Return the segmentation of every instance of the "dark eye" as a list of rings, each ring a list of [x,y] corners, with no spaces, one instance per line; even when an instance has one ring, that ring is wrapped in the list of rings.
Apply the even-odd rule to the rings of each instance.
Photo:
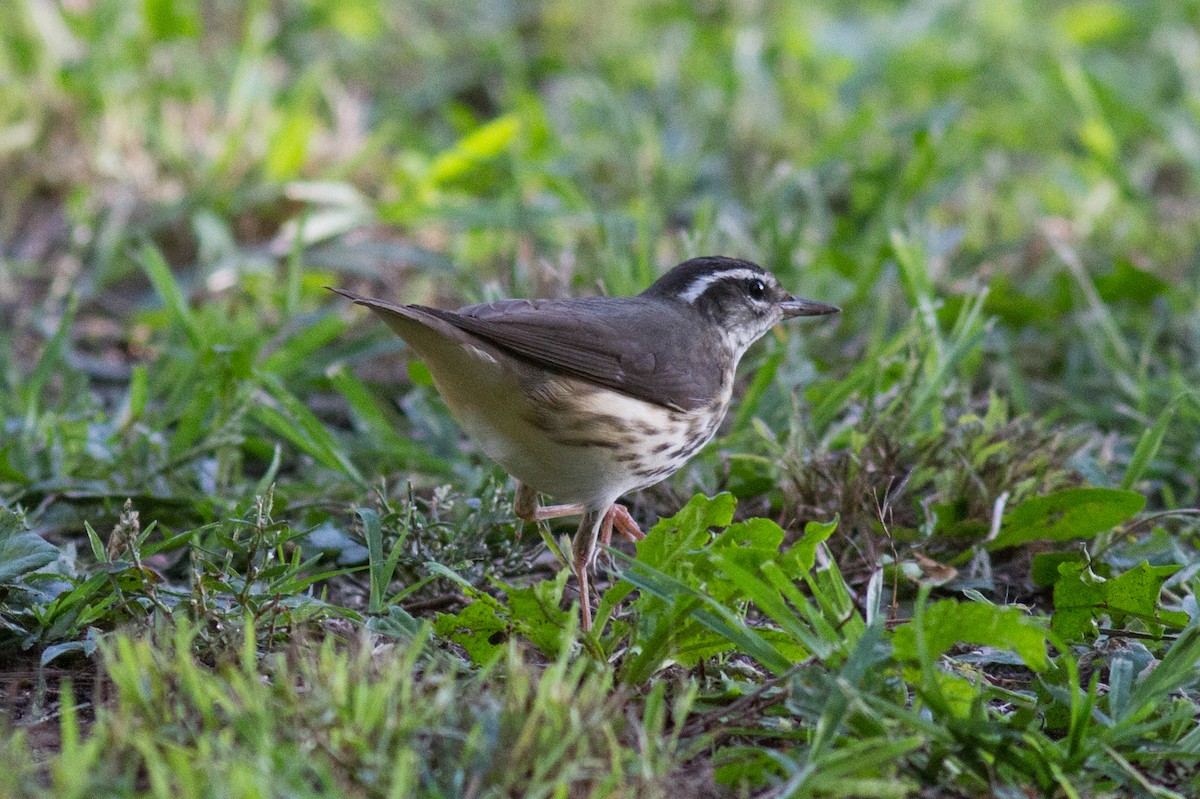
[[[754,279],[747,284],[747,292],[752,299],[761,300],[765,298],[767,292],[767,288],[765,284],[762,280]]]

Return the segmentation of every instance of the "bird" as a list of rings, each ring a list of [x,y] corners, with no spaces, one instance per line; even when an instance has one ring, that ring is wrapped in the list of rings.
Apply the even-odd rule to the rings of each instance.
[[[723,256],[704,256],[679,263],[638,295],[550,299],[507,299],[450,310],[389,302],[333,287],[329,289],[373,311],[423,361],[451,413],[479,449],[517,480],[513,512],[525,522],[580,514],[581,520],[572,542],[572,566],[578,581],[582,629],[590,630],[592,621],[588,570],[594,567],[598,541],[607,545],[614,530],[634,542],[645,537],[627,509],[617,501],[624,495],[656,484],[677,471],[715,435],[731,403],[736,368],[747,348],[782,320],[837,314],[839,307],[790,295],[771,272],[749,261]],[[561,504],[538,505],[538,494],[547,495]]]

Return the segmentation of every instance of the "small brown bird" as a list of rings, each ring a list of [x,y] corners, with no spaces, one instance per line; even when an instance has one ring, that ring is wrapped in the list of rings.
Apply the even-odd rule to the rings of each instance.
[[[565,299],[511,299],[449,311],[416,305],[400,305],[332,289],[372,310],[424,361],[453,415],[484,452],[518,480],[514,512],[525,521],[583,514],[573,541],[574,569],[579,581],[583,629],[592,626],[587,572],[595,559],[597,539],[607,544],[614,529],[634,541],[644,537],[627,510],[616,502],[624,494],[654,485],[676,471],[714,435],[729,406],[737,363],[750,345],[783,319],[838,313],[838,307],[789,295],[771,273],[751,262],[723,257],[702,257],[679,264],[638,296]],[[537,491],[567,504],[538,507]]]

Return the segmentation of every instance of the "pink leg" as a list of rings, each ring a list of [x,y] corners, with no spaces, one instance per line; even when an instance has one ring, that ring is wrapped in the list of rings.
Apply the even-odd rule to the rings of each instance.
[[[584,507],[580,504],[558,504],[560,505],[538,506],[529,518],[521,517],[527,521],[539,521],[562,517],[579,515],[584,512]]]
[[[584,507],[580,504],[565,504],[546,506],[538,506],[537,501],[537,495],[535,490],[519,482],[514,498],[514,513],[520,520],[533,522],[568,516],[584,514]]]
[[[635,521],[625,506],[618,504],[613,504],[605,514],[600,533],[600,540],[605,546],[609,546],[614,528],[624,537],[631,542],[635,543],[644,539],[645,535]]]
[[[579,583],[581,618],[581,626],[583,631],[590,631],[592,624],[591,601],[589,587],[588,565],[585,558],[581,558],[577,555],[575,562],[575,569]]]
[[[573,565],[579,584],[580,592],[581,626],[584,631],[591,630],[592,616],[588,570],[595,551],[595,515],[588,516],[583,504],[565,504],[546,506],[538,506],[536,490],[522,483],[518,483],[514,499],[514,514],[523,521],[533,522],[574,515],[585,515],[575,536]],[[607,513],[600,526],[607,524],[608,535],[611,536],[612,521]]]
[[[606,526],[610,526],[608,519],[609,514],[596,511],[586,511],[572,542],[574,559],[573,563],[580,590],[581,627],[585,631],[591,630],[592,618],[589,571],[596,552],[595,542]]]

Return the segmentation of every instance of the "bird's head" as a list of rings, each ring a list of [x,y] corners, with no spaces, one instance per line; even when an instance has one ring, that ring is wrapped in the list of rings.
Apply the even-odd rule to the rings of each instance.
[[[693,258],[676,266],[643,292],[643,296],[684,303],[695,309],[702,318],[719,328],[729,350],[739,359],[746,348],[779,322],[791,318],[834,314],[841,310],[836,306],[794,296],[784,289],[772,273],[749,261],[717,256]]]

